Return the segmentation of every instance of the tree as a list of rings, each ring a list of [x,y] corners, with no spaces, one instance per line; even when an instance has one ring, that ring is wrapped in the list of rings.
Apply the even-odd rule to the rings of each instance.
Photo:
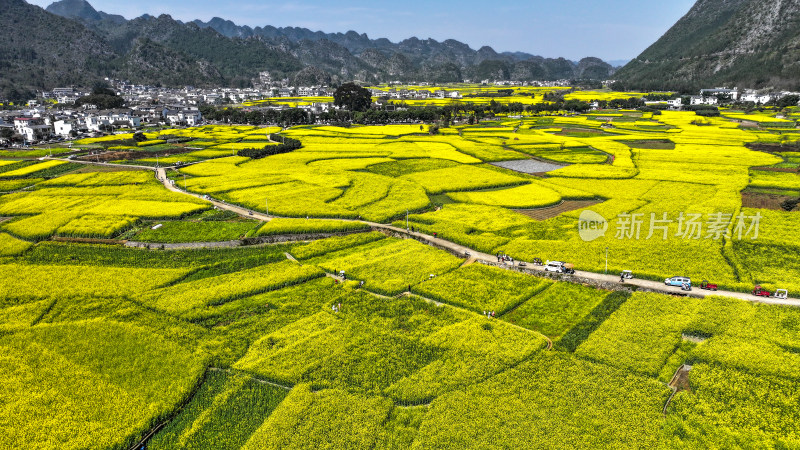
[[[779,99],[776,105],[781,108],[784,108],[792,106],[797,106],[800,101],[800,96],[792,94],[793,95],[787,95]]]
[[[369,110],[372,102],[370,92],[366,89],[359,86],[354,83],[346,83],[337,88],[334,94],[334,104],[339,107],[342,107],[351,111],[363,112]]]
[[[76,108],[86,104],[96,105],[100,109],[111,109],[123,107],[125,103],[124,98],[118,96],[112,91],[104,91],[99,89],[95,91],[97,92],[90,95],[82,97],[76,100],[75,104]]]
[[[780,203],[781,208],[785,210],[786,211],[791,211],[800,203],[800,199],[787,199]]]
[[[92,91],[92,95],[93,95],[117,96],[116,92],[112,89],[108,87],[95,87]]]

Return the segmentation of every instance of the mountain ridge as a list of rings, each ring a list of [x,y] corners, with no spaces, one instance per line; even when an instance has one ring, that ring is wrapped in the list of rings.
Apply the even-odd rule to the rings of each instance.
[[[628,89],[668,89],[690,91],[709,86],[734,86],[754,88],[800,89],[800,0],[698,0],[688,13],[683,17],[657,41],[615,74]]]
[[[261,71],[269,71],[274,79],[288,78],[293,82],[339,83],[352,80],[368,83],[399,81],[457,82],[462,80],[503,79],[522,81],[589,78],[606,79],[615,71],[612,66],[597,58],[585,58],[578,63],[561,58],[545,58],[521,52],[497,52],[487,45],[476,50],[454,39],[440,41],[413,37],[394,43],[385,38],[371,39],[366,34],[349,31],[342,33],[326,33],[295,27],[277,28],[269,25],[251,28],[218,17],[208,21],[181,22],[165,14],[157,16],[145,15],[129,20],[121,16],[98,11],[87,0],[60,0],[43,9],[20,0],[6,0],[10,7],[0,11],[0,42],[11,49],[0,53],[0,67],[14,66],[13,76],[1,82],[0,97],[15,98],[35,90],[49,89],[66,84],[84,85],[91,80],[107,77],[123,78],[142,84],[247,87]],[[37,33],[31,44],[25,44],[25,55],[17,55],[13,49],[20,46],[13,33],[20,29],[36,29]],[[71,49],[63,59],[44,57],[53,54],[57,45]],[[60,73],[72,73],[62,78]]]

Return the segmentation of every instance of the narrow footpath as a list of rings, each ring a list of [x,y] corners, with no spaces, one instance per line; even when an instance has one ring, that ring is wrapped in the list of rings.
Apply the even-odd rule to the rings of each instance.
[[[231,211],[240,215],[246,218],[255,219],[267,222],[273,219],[270,216],[238,206],[229,204],[223,201],[216,200],[210,197],[206,198],[202,195],[191,193],[178,187],[178,181],[174,184],[167,177],[166,172],[166,168],[162,167],[156,169],[156,176],[163,184],[170,191],[192,196],[209,202],[220,209]]]

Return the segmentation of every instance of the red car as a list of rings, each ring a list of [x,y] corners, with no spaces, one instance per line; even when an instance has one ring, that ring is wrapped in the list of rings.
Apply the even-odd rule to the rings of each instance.
[[[755,286],[752,293],[756,296],[763,297],[770,297],[772,294],[767,290],[763,288],[759,285]]]
[[[719,285],[710,283],[706,280],[702,280],[704,281],[700,284],[700,288],[705,290],[709,290],[716,291],[718,290],[718,286]]]

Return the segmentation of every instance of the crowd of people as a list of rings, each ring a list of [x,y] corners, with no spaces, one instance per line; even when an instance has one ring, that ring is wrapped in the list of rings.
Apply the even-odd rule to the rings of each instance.
[[[509,263],[513,265],[514,261],[512,257],[505,255],[501,253],[497,253],[496,258],[497,256],[498,263]]]

